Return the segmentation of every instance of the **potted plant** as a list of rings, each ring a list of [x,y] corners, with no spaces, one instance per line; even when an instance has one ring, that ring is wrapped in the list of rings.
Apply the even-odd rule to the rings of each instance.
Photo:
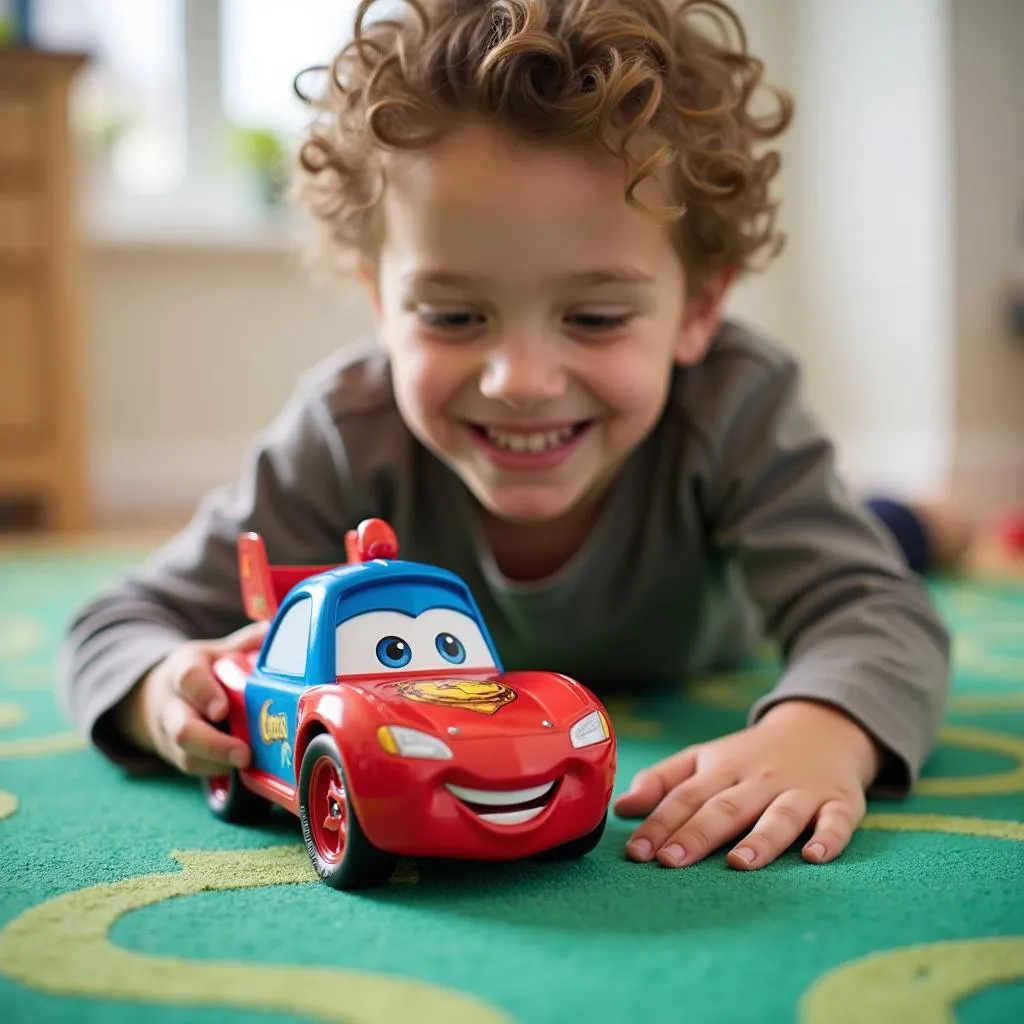
[[[280,135],[269,128],[233,126],[230,131],[231,150],[235,161],[249,173],[255,182],[260,200],[269,210],[280,206],[288,180],[288,150]]]

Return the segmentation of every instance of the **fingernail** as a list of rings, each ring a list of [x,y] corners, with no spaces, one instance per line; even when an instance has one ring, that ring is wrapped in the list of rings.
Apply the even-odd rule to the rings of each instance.
[[[651,856],[652,850],[652,844],[645,838],[639,838],[633,840],[628,843],[628,847],[635,857],[645,860]]]
[[[819,841],[810,845],[807,849],[807,853],[818,859],[820,859],[824,857],[826,853],[826,848]]]
[[[228,709],[222,697],[214,697],[208,704],[207,713],[210,718],[216,720],[223,716]]]
[[[248,759],[246,752],[240,750],[236,750],[231,752],[229,759],[232,765],[238,768],[242,768],[246,766]]]
[[[733,852],[738,858],[749,864],[753,862],[756,858],[756,854],[754,850],[743,845],[742,847],[736,848]]]
[[[660,852],[660,856],[662,860],[667,861],[673,866],[679,866],[685,858],[685,851],[681,845],[674,843],[663,848]]]

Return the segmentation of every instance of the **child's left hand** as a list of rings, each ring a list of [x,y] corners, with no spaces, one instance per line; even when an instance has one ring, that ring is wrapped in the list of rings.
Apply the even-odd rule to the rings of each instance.
[[[855,721],[836,709],[809,701],[793,700],[773,706],[755,725],[713,741],[690,747],[637,774],[629,792],[616,801],[615,812],[626,818],[648,817],[627,843],[627,852],[634,860],[648,861],[655,857],[666,867],[690,866],[752,826],[745,838],[728,854],[728,864],[741,870],[762,867],[777,858],[813,823],[814,832],[801,851],[804,859],[820,864],[836,857],[847,845],[866,811],[865,791],[880,770],[881,752],[873,740]]]

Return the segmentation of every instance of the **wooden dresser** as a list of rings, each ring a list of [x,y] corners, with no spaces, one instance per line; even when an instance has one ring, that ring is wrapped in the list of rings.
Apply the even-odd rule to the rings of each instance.
[[[0,507],[33,506],[40,524],[54,529],[76,529],[86,524],[81,338],[83,330],[81,260],[73,210],[74,160],[68,119],[68,94],[74,72],[82,62],[82,57],[0,49]]]

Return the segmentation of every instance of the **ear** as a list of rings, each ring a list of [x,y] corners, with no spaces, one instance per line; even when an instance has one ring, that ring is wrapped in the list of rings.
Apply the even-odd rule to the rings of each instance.
[[[373,318],[379,322],[381,315],[381,301],[379,281],[379,265],[364,254],[360,254],[357,258],[355,270],[357,277],[366,290],[371,303]]]
[[[735,270],[729,269],[699,284],[692,295],[688,295],[676,353],[676,362],[682,366],[696,365],[703,359],[723,319],[725,306],[731,286],[735,278]]]

